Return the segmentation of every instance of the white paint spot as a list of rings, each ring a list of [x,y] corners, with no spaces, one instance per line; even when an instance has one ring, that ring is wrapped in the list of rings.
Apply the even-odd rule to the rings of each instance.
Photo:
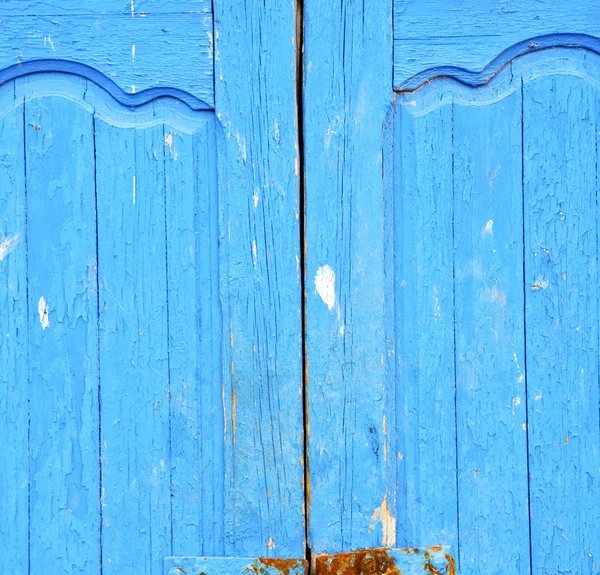
[[[275,548],[276,544],[275,540],[270,536],[269,536],[266,547],[270,550]]]
[[[522,423],[522,430],[525,431],[526,431],[527,427],[526,423]]]
[[[518,397],[514,397],[512,401],[513,407],[519,406],[521,402],[520,398]]]
[[[38,311],[41,325],[43,330],[46,330],[50,325],[48,315],[48,309],[46,301],[43,295],[39,300],[38,305]]]
[[[390,509],[388,506],[387,495],[385,495],[381,504],[374,512],[370,518],[376,521],[380,521],[382,528],[382,545],[385,547],[390,547],[395,545],[396,541],[396,519],[392,514]]]
[[[52,40],[50,36],[44,36],[44,46],[45,48],[48,44],[51,47],[52,51],[55,51],[55,48]]]
[[[135,85],[132,85],[131,88],[131,93],[134,94],[136,93],[136,90]]]
[[[259,195],[257,190],[255,188],[253,195],[253,204],[255,209],[256,209],[259,201]]]
[[[299,161],[298,157],[296,157],[294,163],[294,172],[297,177],[299,174]]]
[[[318,268],[314,281],[316,291],[331,312],[336,304],[335,285],[335,273],[329,265],[325,265]]]
[[[133,189],[132,193],[133,205],[137,204],[136,203],[136,177],[134,174],[133,179]]]
[[[132,59],[132,63],[136,62],[135,61],[136,46],[137,45],[133,44],[131,49]]]
[[[131,0],[130,3],[131,16],[134,17],[135,13],[135,9],[134,0]]]
[[[342,324],[339,330],[340,335],[343,337],[345,333],[345,325]]]
[[[244,138],[237,132],[235,136],[238,145],[239,153],[243,163],[245,164],[247,159],[246,143]]]
[[[482,231],[482,235],[493,235],[493,220],[489,220],[485,225]]]
[[[252,246],[253,262],[255,268],[257,265],[257,243],[255,238],[252,243]]]
[[[4,260],[5,257],[17,247],[19,239],[19,234],[15,234],[12,238],[5,237],[0,244],[0,262]]]
[[[533,291],[545,290],[547,288],[549,283],[547,279],[543,277],[539,277],[541,278],[536,279],[534,283],[532,284],[530,289]]]

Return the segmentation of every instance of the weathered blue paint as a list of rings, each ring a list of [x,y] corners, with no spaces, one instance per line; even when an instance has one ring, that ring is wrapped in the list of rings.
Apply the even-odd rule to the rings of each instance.
[[[305,575],[307,568],[307,562],[303,560],[289,559],[277,559],[242,557],[213,557],[174,556],[165,558],[164,567],[164,575],[179,575],[183,572],[187,575],[243,575],[249,573],[253,573],[257,575]]]
[[[412,90],[430,78],[441,75],[456,76],[468,82],[486,75],[484,68],[495,58],[495,63],[486,70],[499,69],[498,65],[526,52],[548,46],[578,45],[587,41],[581,35],[600,37],[600,5],[589,0],[575,0],[569,4],[548,0],[392,0],[394,4],[394,52],[393,71],[395,88]],[[569,37],[563,41],[552,38],[553,34],[565,34]],[[538,36],[550,36],[538,40]]]
[[[66,60],[74,66],[86,65],[114,81],[124,93],[133,94],[153,87],[176,88],[188,92],[211,107],[214,105],[213,50],[213,21],[210,0],[187,0],[176,5],[152,0],[107,0],[97,0],[80,4],[65,0],[46,2],[26,0],[3,2],[0,8],[0,69],[34,60]]]
[[[597,573],[600,554],[600,426],[598,414],[598,359],[600,351],[598,340],[598,156],[598,58],[570,60],[569,54],[563,54],[562,68],[546,74],[530,73],[523,80],[523,125],[525,253],[525,304],[529,433],[532,571]]]
[[[453,287],[453,226],[452,183],[453,163],[451,98],[443,97],[429,114],[412,114],[417,107],[399,106],[396,113],[393,222],[394,228],[394,302],[397,415],[396,419],[397,451],[394,456],[398,475],[397,516],[397,542],[401,545],[445,544],[455,546],[457,539],[456,440]]]
[[[27,284],[26,235],[26,215],[25,202],[23,106],[22,102],[14,102],[13,94],[11,89],[7,95],[5,91],[1,106],[8,109],[0,118],[0,336],[0,434],[5,446],[0,452],[0,539],[3,543],[3,551],[0,555],[0,572],[14,572],[26,573],[28,568],[28,477],[29,469],[28,458],[23,456],[28,452],[29,418],[28,407],[29,387],[24,383],[28,381]]]
[[[383,218],[388,204],[383,201],[384,156],[391,151],[381,132],[391,106],[392,2],[376,2],[368,6],[360,2],[324,2],[306,0],[304,4],[304,112],[306,279],[306,356],[308,416],[309,514],[309,545],[314,553],[351,551],[357,548],[391,546],[396,544],[395,505],[396,430],[394,382],[386,368],[395,344],[388,331],[390,320],[387,316],[390,273],[385,264],[389,228]]]
[[[474,106],[472,100],[456,95],[453,106],[453,166],[454,263],[458,504],[458,515],[461,573],[495,572],[530,573],[529,563],[525,354],[524,342],[522,172],[521,123],[521,94],[518,88],[499,100],[495,88],[487,86],[478,90],[477,101],[482,105]]]
[[[236,2],[215,4],[217,86],[214,100],[211,51],[209,84],[196,40],[203,34],[212,51],[210,2],[186,3],[174,14],[154,2],[139,2],[132,16],[109,1],[100,15],[87,5],[78,12],[59,2],[42,19],[31,5],[22,7],[27,16],[9,16],[1,22],[22,34],[26,20],[36,29],[52,19],[65,34],[46,38],[46,51],[56,48],[56,60],[37,48],[22,55],[25,63],[0,71],[0,226],[0,334],[0,433],[10,449],[0,455],[0,535],[10,548],[0,554],[0,572],[36,573],[46,570],[74,573],[163,573],[165,556],[186,555],[303,557],[305,548],[301,351],[298,140],[295,93],[295,6],[262,6],[259,11]],[[119,23],[119,31],[98,49],[78,24],[101,28],[105,18]],[[137,41],[135,62],[118,64],[121,38]],[[150,30],[159,21],[166,31],[159,43]],[[131,93],[128,74],[135,75],[136,93]],[[152,47],[139,62],[140,45]]]
[[[221,300],[223,309],[222,376],[225,411],[225,534],[222,550],[217,548],[215,554],[249,556],[304,557],[305,549],[303,462],[301,289],[299,229],[299,168],[295,90],[296,50],[295,1],[278,3],[231,0],[219,0],[214,3],[216,45],[215,49],[216,113],[221,128],[218,132],[218,167],[219,207]]]
[[[389,15],[383,7],[370,7],[368,17],[352,5],[316,9],[306,3],[305,89],[306,275],[310,498],[309,536],[314,552],[350,551],[375,545],[451,545],[459,573],[598,572],[598,510],[600,506],[597,279],[597,77],[599,68],[596,7],[588,3],[558,21],[566,6],[530,20],[531,2],[496,15],[493,4],[467,3],[452,22],[444,10],[457,2],[395,2],[395,94],[385,84],[385,32]],[[388,464],[367,453],[385,433]],[[492,21],[490,38],[479,32]],[[387,505],[373,505],[375,492]],[[384,373],[369,363],[377,357]],[[383,414],[387,419],[378,426],[371,424]],[[352,317],[363,317],[352,331]],[[414,50],[414,59],[398,48]],[[364,45],[371,48],[363,61]]]

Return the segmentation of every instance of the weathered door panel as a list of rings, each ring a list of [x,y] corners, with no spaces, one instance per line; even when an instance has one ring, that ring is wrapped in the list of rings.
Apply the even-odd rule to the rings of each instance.
[[[511,7],[492,2],[480,4],[441,1],[394,3],[394,54],[391,58],[391,7],[378,6],[365,17],[357,2],[323,11],[312,2],[306,3],[305,86],[306,277],[310,500],[309,542],[316,553],[348,551],[368,547],[449,546],[458,573],[597,572],[600,537],[597,528],[600,497],[597,276],[597,118],[599,46],[595,6],[583,1],[573,13],[525,2]]]
[[[0,572],[163,573],[167,556],[250,556],[303,557],[305,546],[300,304],[298,159],[295,95],[295,7],[244,11],[243,6],[215,3],[214,34],[212,12],[187,5],[174,15],[151,3],[132,5],[123,15],[112,5],[85,7],[77,15],[61,4],[51,13],[26,3],[19,15],[5,6],[8,21],[17,22],[2,41],[24,46],[17,66],[3,68],[0,90],[0,235],[1,362],[0,432],[7,447],[0,455]],[[115,8],[121,30],[98,49],[81,30],[100,27]],[[43,28],[47,17],[78,41],[47,33],[28,37],[24,21]],[[146,30],[161,23],[168,38],[163,45]],[[185,50],[195,54],[191,61],[182,57]],[[213,88],[213,56],[218,78]],[[209,65],[194,63],[198,53]]]

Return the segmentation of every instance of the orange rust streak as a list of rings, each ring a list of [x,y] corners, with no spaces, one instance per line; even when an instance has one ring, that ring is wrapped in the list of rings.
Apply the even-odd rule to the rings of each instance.
[[[302,565],[304,572],[306,572],[307,562],[302,560],[295,559],[273,558],[260,558],[259,561],[264,565],[278,570],[284,575],[289,575],[291,570],[295,570],[298,569],[299,564]]]

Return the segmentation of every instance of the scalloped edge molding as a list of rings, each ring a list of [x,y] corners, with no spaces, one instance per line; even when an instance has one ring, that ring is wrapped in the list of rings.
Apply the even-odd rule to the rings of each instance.
[[[425,84],[440,78],[451,78],[463,84],[474,88],[482,86],[488,83],[505,67],[513,61],[525,55],[554,48],[571,48],[587,50],[600,55],[600,38],[584,34],[551,34],[531,38],[515,44],[502,52],[492,60],[480,71],[476,71],[454,66],[440,66],[427,69],[413,76],[395,88],[396,92],[406,93],[415,92]]]
[[[6,83],[25,76],[42,73],[61,73],[79,76],[95,84],[106,92],[117,102],[129,108],[134,109],[160,98],[173,98],[185,104],[193,111],[208,110],[213,110],[214,108],[195,96],[183,90],[169,87],[152,87],[136,93],[127,93],[112,80],[96,69],[85,64],[71,61],[55,59],[37,59],[20,62],[0,70],[0,86]]]

